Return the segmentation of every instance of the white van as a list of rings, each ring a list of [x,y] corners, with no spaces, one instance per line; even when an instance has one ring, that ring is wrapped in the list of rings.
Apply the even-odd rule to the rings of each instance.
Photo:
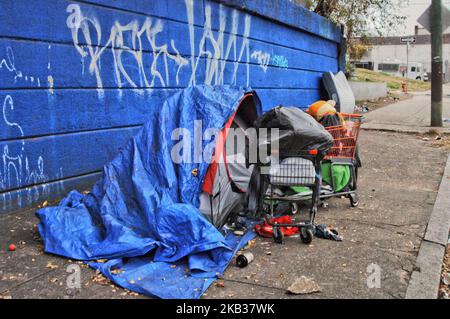
[[[396,62],[388,62],[386,63],[378,63],[377,70],[383,72],[391,74],[395,76],[403,77],[407,77],[409,79],[424,81],[428,81],[428,74],[425,70],[422,63],[414,62],[410,62],[408,66],[410,67],[407,73],[407,65],[402,63]]]
[[[408,78],[422,81],[428,81],[428,75],[425,71],[422,63],[410,63],[409,66]]]

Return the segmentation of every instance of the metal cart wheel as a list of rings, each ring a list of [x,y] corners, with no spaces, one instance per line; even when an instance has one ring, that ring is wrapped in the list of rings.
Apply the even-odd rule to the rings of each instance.
[[[349,194],[350,203],[352,207],[358,207],[359,205],[359,197],[357,193],[351,193],[353,194]]]
[[[300,238],[303,243],[308,245],[311,244],[311,243],[313,239],[313,234],[312,230],[308,227],[302,227],[300,230]]]
[[[284,234],[279,227],[273,227],[273,238],[274,242],[278,244],[282,244],[284,240]]]

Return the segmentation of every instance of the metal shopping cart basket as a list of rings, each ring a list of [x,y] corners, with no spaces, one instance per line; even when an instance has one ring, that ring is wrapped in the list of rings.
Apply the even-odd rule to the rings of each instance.
[[[309,151],[303,151],[290,154],[279,160],[279,163],[271,163],[266,165],[258,164],[257,168],[260,174],[261,178],[259,206],[264,214],[265,222],[273,228],[273,238],[275,242],[281,244],[285,238],[281,228],[298,228],[302,242],[306,244],[311,244],[313,237],[313,227],[318,205],[321,180],[320,175],[320,163],[324,155],[316,150]],[[309,218],[305,221],[291,224],[271,223],[271,219],[274,215],[274,202],[283,202],[296,203],[304,200],[295,195],[291,196],[280,195],[275,192],[275,188],[280,187],[300,186],[304,186],[312,189],[312,196],[310,197]]]
[[[357,192],[358,166],[360,167],[358,149],[358,139],[361,123],[362,116],[355,114],[341,114],[341,119],[344,120],[342,125],[325,127],[325,128],[333,137],[333,145],[327,153],[322,163],[322,174],[324,171],[324,165],[329,165],[329,183],[332,189],[331,193],[319,195],[321,200],[333,197],[345,197],[349,199],[352,207],[357,207],[359,203],[359,198]],[[350,173],[350,178],[348,184],[342,189],[337,189],[337,187],[334,175],[335,170],[338,166],[343,167],[348,169]],[[324,180],[327,177],[323,176]]]

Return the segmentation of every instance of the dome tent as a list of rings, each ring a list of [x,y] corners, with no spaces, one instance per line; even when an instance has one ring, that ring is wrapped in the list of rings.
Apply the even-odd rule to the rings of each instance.
[[[247,191],[254,167],[253,165],[247,165],[248,147],[249,143],[252,138],[250,130],[261,112],[260,103],[258,98],[255,92],[249,92],[241,100],[236,110],[228,120],[224,127],[221,131],[217,140],[214,154],[210,165],[207,172],[200,196],[200,210],[209,221],[217,227],[222,227],[231,212],[239,210],[245,199],[245,194]]]

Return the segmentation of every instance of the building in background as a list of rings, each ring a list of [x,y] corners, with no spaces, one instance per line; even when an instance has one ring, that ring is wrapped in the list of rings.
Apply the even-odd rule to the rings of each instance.
[[[430,78],[431,66],[431,36],[429,32],[418,25],[416,21],[419,17],[428,7],[432,1],[411,0],[405,2],[404,7],[401,9],[406,18],[405,26],[399,34],[386,37],[373,37],[368,39],[369,45],[369,50],[362,57],[359,61],[354,61],[356,66],[382,72],[394,74],[400,76],[406,76],[413,79],[426,80]],[[443,47],[444,75],[446,82],[450,82],[450,28],[444,31]],[[409,51],[406,43],[402,43],[401,38],[407,36],[415,36],[415,42],[409,46]],[[449,1],[444,1],[444,5],[450,6]]]
[[[430,78],[431,66],[431,36],[420,29],[416,28],[417,31],[415,35],[416,42],[410,45],[408,51],[407,44],[401,42],[401,37],[377,37],[369,38],[370,49],[362,56],[361,61],[355,61],[356,66],[378,71],[389,73],[400,76],[406,76],[411,79],[426,80]],[[450,82],[450,32],[444,35],[443,49],[444,65],[444,74],[446,82]],[[409,70],[405,71],[408,63]]]

